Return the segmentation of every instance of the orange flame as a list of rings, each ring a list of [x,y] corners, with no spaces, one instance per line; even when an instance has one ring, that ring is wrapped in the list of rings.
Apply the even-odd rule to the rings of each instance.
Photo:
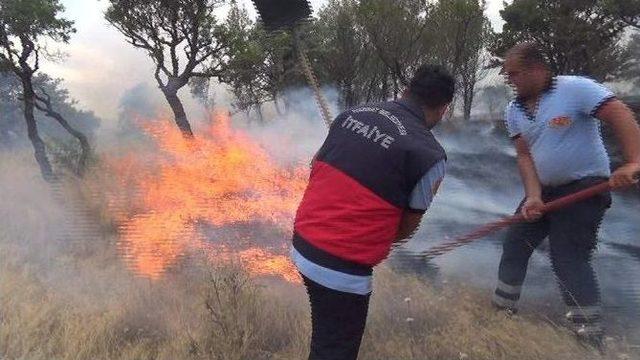
[[[275,227],[280,235],[276,243],[267,246],[256,237],[246,249],[236,248],[235,255],[252,275],[277,275],[289,281],[298,281],[297,273],[285,254],[294,213],[306,185],[308,171],[305,166],[280,167],[258,143],[245,133],[231,127],[229,117],[217,112],[214,122],[201,134],[188,141],[168,121],[148,123],[142,127],[154,140],[158,152],[152,155],[137,153],[116,159],[110,162],[120,181],[120,192],[133,187],[132,197],[126,199],[128,212],[119,214],[121,235],[118,247],[132,270],[139,274],[156,279],[190,249],[205,249],[215,254],[222,248],[218,239],[209,239],[213,230],[233,225],[246,224]],[[124,196],[120,193],[111,195],[111,203],[121,205]]]

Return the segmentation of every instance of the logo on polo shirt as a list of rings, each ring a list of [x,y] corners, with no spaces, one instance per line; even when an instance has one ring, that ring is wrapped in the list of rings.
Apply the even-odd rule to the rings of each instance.
[[[571,118],[568,116],[561,116],[553,118],[549,123],[549,126],[553,128],[564,128],[569,126],[573,123],[572,122]]]

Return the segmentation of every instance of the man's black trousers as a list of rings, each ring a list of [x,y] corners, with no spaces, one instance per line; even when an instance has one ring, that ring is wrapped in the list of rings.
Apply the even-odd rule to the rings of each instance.
[[[592,256],[597,244],[598,231],[605,213],[611,204],[611,196],[609,192],[572,205],[565,209],[548,214],[538,221],[531,223],[523,223],[512,226],[508,232],[503,247],[503,252],[499,268],[498,283],[493,300],[496,305],[506,308],[514,308],[519,297],[526,273],[529,259],[536,247],[548,236],[549,240],[551,263],[565,303],[568,308],[567,318],[576,326],[576,330],[594,334],[600,333],[600,294],[596,276],[591,263]],[[589,187],[606,180],[602,178],[586,178],[563,186],[543,188],[543,200],[547,202]]]
[[[309,360],[356,360],[364,331],[367,315],[370,295],[361,295],[343,292],[330,289],[302,276],[308,293],[311,307],[312,333]]]

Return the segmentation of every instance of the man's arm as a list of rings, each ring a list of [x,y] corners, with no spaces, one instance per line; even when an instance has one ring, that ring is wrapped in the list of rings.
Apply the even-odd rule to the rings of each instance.
[[[542,187],[535,168],[534,162],[527,143],[522,137],[516,137],[514,140],[515,147],[517,152],[517,161],[519,170],[525,190],[526,199],[521,211],[523,216],[529,221],[533,221],[539,218],[542,214],[541,209],[544,204],[542,200]]]
[[[541,198],[542,188],[539,178],[536,171],[533,159],[526,141],[522,136],[521,132],[518,125],[518,120],[522,120],[521,115],[516,111],[517,107],[511,102],[505,110],[505,123],[509,136],[514,142],[517,153],[517,161],[519,170],[525,191],[525,202],[522,207],[521,211],[526,220],[533,221],[541,216],[540,208],[544,205]]]
[[[534,162],[527,143],[522,137],[518,137],[514,141],[517,154],[517,161],[519,170],[525,190],[526,198],[541,198],[542,189],[540,181],[535,168]]]
[[[404,211],[398,228],[398,233],[395,242],[396,242],[412,238],[418,228],[424,214],[425,213],[418,212]]]
[[[599,119],[611,127],[621,147],[625,161],[625,164],[615,171],[611,176],[610,183],[613,188],[620,188],[630,186],[638,182],[634,177],[640,170],[640,129],[631,110],[620,100],[613,99],[602,106],[595,115]]]
[[[396,237],[396,242],[412,238],[420,224],[424,214],[430,206],[444,178],[446,170],[445,160],[441,160],[430,168],[422,178],[418,182],[411,193],[408,206],[404,211],[401,218]]]

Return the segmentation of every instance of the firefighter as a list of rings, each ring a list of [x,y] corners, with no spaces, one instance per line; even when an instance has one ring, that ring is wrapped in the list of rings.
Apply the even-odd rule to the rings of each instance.
[[[601,343],[602,335],[600,297],[597,279],[591,262],[596,246],[599,227],[605,213],[611,204],[611,194],[606,193],[578,203],[563,210],[544,215],[540,212],[544,203],[608,180],[613,189],[629,186],[637,182],[633,177],[640,169],[640,131],[632,113],[609,89],[589,78],[578,76],[554,76],[543,53],[535,43],[523,43],[514,47],[507,53],[502,71],[518,97],[506,107],[506,126],[517,151],[517,160],[526,196],[517,210],[529,221],[511,227],[507,234],[499,267],[498,282],[493,298],[494,306],[515,313],[527,269],[528,261],[534,250],[545,238],[549,238],[551,263],[567,310],[566,318],[579,338],[597,345]],[[625,163],[611,175],[609,159],[601,136],[600,121],[605,123],[613,129],[623,154]]]
[[[394,242],[411,236],[417,228],[424,213],[428,208],[444,176],[446,154],[430,130],[441,120],[454,96],[454,79],[442,68],[426,64],[417,70],[407,89],[399,100],[355,107],[344,112],[335,118],[324,143],[314,158],[309,182],[295,218],[291,257],[301,274],[308,293],[311,309],[312,329],[309,359],[356,359],[365,327],[372,286],[372,268],[386,258]]]

